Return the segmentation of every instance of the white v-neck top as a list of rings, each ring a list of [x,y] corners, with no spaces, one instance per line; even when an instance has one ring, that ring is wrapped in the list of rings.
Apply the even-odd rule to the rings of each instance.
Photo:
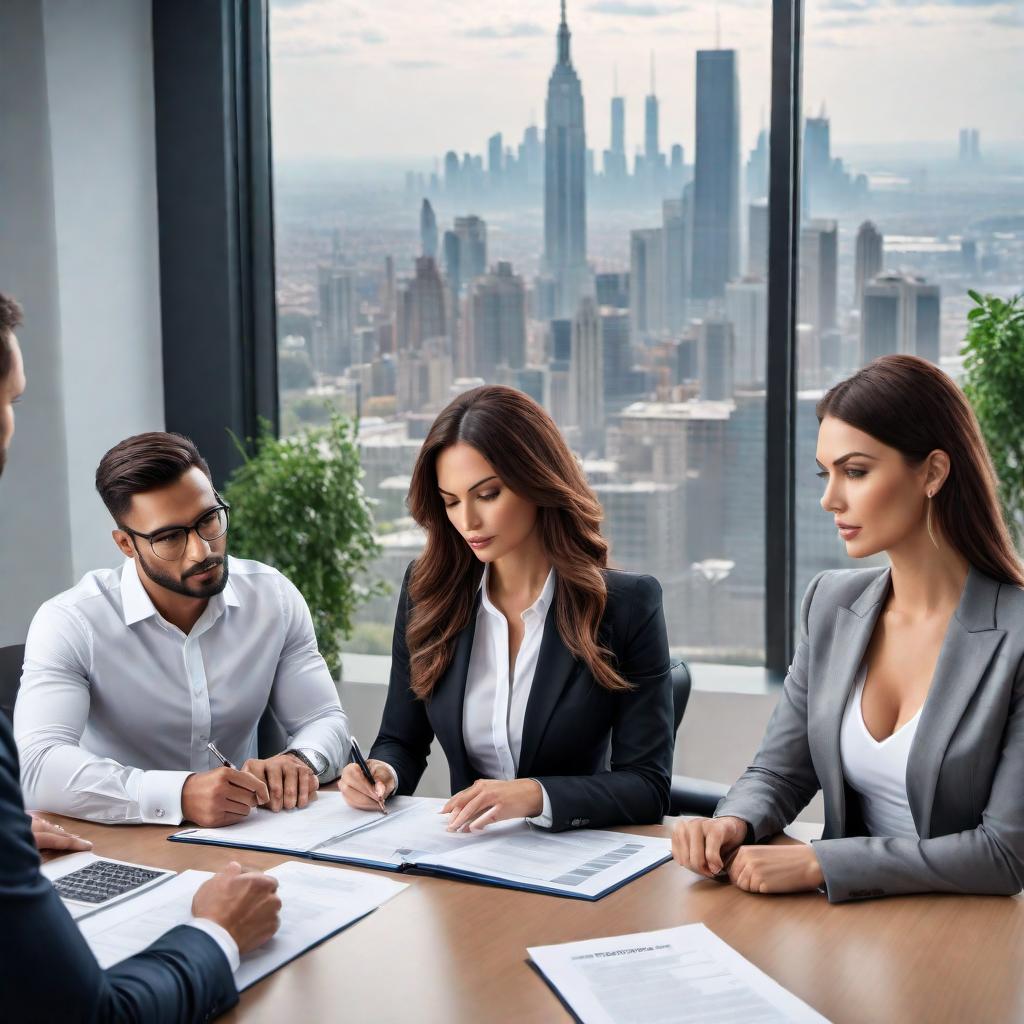
[[[840,754],[843,773],[846,780],[860,795],[864,822],[869,835],[918,839],[919,835],[909,805],[906,786],[906,774],[908,757],[920,718],[922,709],[886,739],[879,741],[872,736],[863,720],[862,697],[867,673],[866,664],[862,663],[844,713],[840,734]]]

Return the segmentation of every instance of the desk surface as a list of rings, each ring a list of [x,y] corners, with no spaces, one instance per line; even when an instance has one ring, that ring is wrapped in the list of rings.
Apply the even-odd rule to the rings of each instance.
[[[756,965],[832,1021],[1024,1021],[1024,897],[913,896],[830,906],[821,895],[755,896],[698,877],[670,862],[595,903],[403,874],[410,887],[385,906],[242,994],[241,1003],[225,1021],[279,1022],[283,1020],[418,1021],[564,1021],[570,1019],[548,987],[526,963],[528,947],[702,922]],[[217,870],[235,855],[246,864],[265,869],[288,859],[278,855],[166,842],[173,829],[154,826],[103,826],[49,816],[94,842],[94,853],[181,871],[189,868]],[[652,827],[625,831],[668,835],[668,828]]]

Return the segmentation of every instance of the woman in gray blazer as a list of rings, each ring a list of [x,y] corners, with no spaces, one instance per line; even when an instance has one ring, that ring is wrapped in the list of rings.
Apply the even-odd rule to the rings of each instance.
[[[911,356],[889,356],[876,360],[830,390],[820,402],[817,459],[825,487],[822,502],[853,558],[886,552],[890,567],[824,572],[811,582],[803,602],[801,638],[780,699],[754,761],[719,804],[714,818],[678,822],[672,839],[676,861],[706,876],[724,878],[753,893],[773,893],[823,889],[831,902],[928,891],[1016,895],[1024,884],[1024,575],[1001,515],[991,465],[976,419],[961,390],[936,366]],[[825,804],[824,838],[811,844],[761,845],[794,819],[820,788]]]

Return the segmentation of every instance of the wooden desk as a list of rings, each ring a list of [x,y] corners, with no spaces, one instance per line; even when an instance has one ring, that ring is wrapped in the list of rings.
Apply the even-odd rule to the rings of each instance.
[[[570,1019],[550,990],[526,963],[526,947],[702,922],[765,972],[834,1022],[928,1021],[1024,1021],[1024,898],[923,896],[884,899],[830,906],[820,895],[755,896],[698,877],[670,862],[596,903],[592,903],[424,877],[403,876],[411,887],[385,906],[245,992],[237,1009],[222,1020],[251,1022],[318,1021],[406,1022],[563,1021]],[[153,826],[109,827],[49,816],[93,841],[95,853],[181,871],[188,868],[217,870],[234,856],[247,864],[268,869],[287,857],[165,842],[172,829]],[[668,835],[667,827],[625,830]]]

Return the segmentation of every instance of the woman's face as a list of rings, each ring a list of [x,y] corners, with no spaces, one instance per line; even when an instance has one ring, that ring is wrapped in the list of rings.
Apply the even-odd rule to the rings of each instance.
[[[826,416],[820,424],[816,457],[825,488],[821,501],[822,508],[834,516],[838,532],[845,543],[848,556],[863,558],[895,547],[916,532],[924,529],[929,489],[935,490],[937,485],[929,482],[929,460],[918,466],[910,466],[899,451],[883,444],[868,434],[832,416]]]
[[[482,562],[493,562],[519,547],[533,532],[537,518],[537,506],[520,497],[504,484],[491,465],[477,449],[462,441],[440,452],[436,461],[439,496],[444,503],[449,520]]]

